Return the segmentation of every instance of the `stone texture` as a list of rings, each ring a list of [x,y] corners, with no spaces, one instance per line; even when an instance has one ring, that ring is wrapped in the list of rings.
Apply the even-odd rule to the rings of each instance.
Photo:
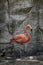
[[[41,3],[39,2],[39,4],[40,6],[39,6],[40,7],[39,10],[38,10],[36,5],[37,3],[35,2],[34,6],[32,7],[32,4],[33,2],[31,2],[31,0],[28,1],[28,0],[25,0],[23,1],[23,0],[9,0],[9,3],[6,0],[3,0],[3,3],[2,0],[0,1],[1,4],[0,4],[0,20],[1,22],[0,22],[0,30],[2,31],[0,32],[0,43],[6,43],[6,42],[9,42],[10,38],[11,38],[17,34],[19,33],[24,33],[24,28],[27,24],[31,24],[33,29],[33,30],[31,34],[31,41],[30,42],[22,46],[18,44],[14,44],[15,45],[15,48],[24,48],[25,51],[27,50],[27,45],[28,47],[32,46],[33,44],[37,44],[37,43],[43,43],[43,22],[42,21],[43,21],[43,5],[40,4],[42,3],[42,0],[41,0]],[[23,18],[20,15],[27,17],[23,23],[19,18],[17,19],[17,17],[16,17],[16,20],[14,16],[17,16],[18,15],[18,17]],[[11,27],[12,22],[14,23],[14,28],[13,28],[13,31],[14,33],[12,33],[12,35],[9,33],[9,31],[11,32],[12,31],[12,27]],[[37,23],[39,22],[39,26],[41,29],[39,29],[39,34],[37,30],[37,26],[38,24]],[[7,24],[9,25],[9,29],[8,29]],[[39,12],[39,17],[37,13]],[[10,16],[12,15],[13,17]],[[8,6],[8,4],[10,5]],[[22,22],[21,24],[20,22]],[[38,41],[37,41],[38,38]],[[37,11],[39,11],[37,12]],[[39,18],[39,20],[38,19]],[[31,32],[29,31],[29,32]],[[22,19],[23,20],[23,19]]]

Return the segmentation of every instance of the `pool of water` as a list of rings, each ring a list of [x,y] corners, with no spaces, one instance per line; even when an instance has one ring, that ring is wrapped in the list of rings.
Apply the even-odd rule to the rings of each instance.
[[[15,59],[17,60],[13,59],[11,60],[7,60],[3,59],[5,60],[0,61],[0,65],[43,65],[43,61],[36,60],[34,59],[35,60],[23,59]]]

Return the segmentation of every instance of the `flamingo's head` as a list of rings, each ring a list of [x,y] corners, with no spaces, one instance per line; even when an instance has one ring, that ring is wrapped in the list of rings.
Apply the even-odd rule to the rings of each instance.
[[[24,28],[29,29],[32,31],[32,26],[29,24]]]

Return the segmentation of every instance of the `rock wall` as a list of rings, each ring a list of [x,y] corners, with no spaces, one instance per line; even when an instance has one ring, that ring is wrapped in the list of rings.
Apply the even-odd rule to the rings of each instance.
[[[14,36],[19,33],[24,33],[24,28],[27,24],[31,24],[33,28],[33,30],[31,34],[31,42],[30,40],[29,44],[27,44],[29,43],[25,44],[26,49],[28,47],[26,46],[31,46],[31,45],[39,43],[43,43],[43,21],[42,23],[43,19],[43,7],[42,0],[38,0],[40,1],[37,3],[36,1],[34,4],[33,0],[10,0],[12,1],[8,0],[3,0],[3,3],[2,0],[0,0],[0,22],[1,20],[0,25],[0,43],[4,43],[9,42],[9,39],[13,37],[11,36]],[[12,26],[11,26],[13,21],[14,25],[13,32],[12,31]],[[39,28],[38,30],[37,32],[37,27],[39,21]],[[39,9],[37,9],[38,7],[36,4],[37,4],[39,3]],[[18,44],[16,44],[14,45],[18,47]],[[36,43],[37,39],[40,39],[37,41],[40,41],[38,42],[37,42]],[[9,32],[9,31],[13,33],[12,34],[10,33]],[[38,31],[39,31],[38,35],[37,33]],[[39,11],[39,16],[38,14]],[[8,23],[8,27],[7,26]],[[9,29],[7,28],[9,27]],[[41,3],[40,4],[40,2],[41,2]],[[39,20],[38,21],[38,19],[39,19]],[[21,47],[21,46],[20,45],[20,47]]]

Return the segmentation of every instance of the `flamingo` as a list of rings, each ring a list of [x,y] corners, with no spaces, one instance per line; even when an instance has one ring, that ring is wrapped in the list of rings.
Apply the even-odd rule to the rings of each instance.
[[[25,25],[25,30],[24,30],[26,34],[27,35],[23,34],[18,34],[14,37],[11,39],[10,40],[10,44],[12,42],[16,42],[22,45],[23,44],[30,41],[31,37],[30,33],[28,33],[28,30],[31,30],[32,32],[32,28],[30,24],[29,23],[26,27]]]

